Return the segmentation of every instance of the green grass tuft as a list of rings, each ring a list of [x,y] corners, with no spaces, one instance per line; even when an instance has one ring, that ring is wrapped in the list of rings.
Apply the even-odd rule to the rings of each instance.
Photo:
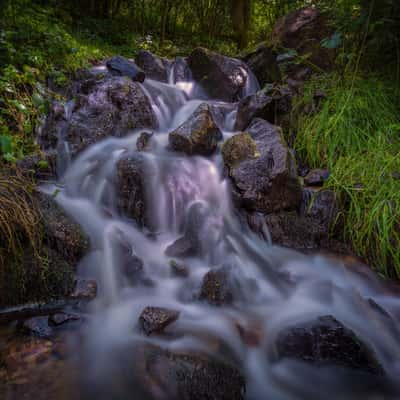
[[[302,158],[307,160],[311,167],[328,167],[332,173],[327,185],[338,193],[343,204],[344,230],[344,238],[351,241],[355,250],[364,257],[380,272],[386,276],[400,276],[400,116],[398,100],[392,86],[374,77],[323,75],[314,80],[307,86],[304,98],[297,104],[298,110],[310,102],[315,89],[323,90],[327,97],[316,112],[300,116],[295,148]]]

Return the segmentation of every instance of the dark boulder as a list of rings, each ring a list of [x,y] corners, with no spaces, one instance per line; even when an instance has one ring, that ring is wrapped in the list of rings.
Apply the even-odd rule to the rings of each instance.
[[[337,243],[332,240],[333,229],[335,225],[338,213],[338,208],[335,195],[332,191],[327,190],[319,191],[310,191],[306,189],[308,193],[305,197],[300,211],[285,211],[268,215],[263,219],[267,226],[273,243],[290,248],[294,248],[299,250],[312,249],[328,249],[337,247]]]
[[[255,51],[248,54],[242,60],[247,64],[258,80],[261,88],[270,83],[279,82],[281,79],[281,73],[277,61],[277,55],[274,50],[269,47],[265,44],[260,44]]]
[[[38,201],[39,208],[42,218],[42,222],[45,241],[48,247],[54,250],[58,253],[72,266],[76,266],[78,262],[89,249],[89,240],[87,236],[83,231],[79,224],[70,218],[55,201],[53,197],[43,193],[37,192],[35,195]]]
[[[307,7],[290,13],[280,18],[276,23],[273,29],[270,39],[270,43],[274,48],[282,50],[293,49],[301,56],[309,55],[308,61],[320,68],[325,69],[330,69],[333,65],[335,57],[335,51],[321,46],[321,41],[331,36],[333,31],[329,24],[327,19],[317,8],[311,7]]]
[[[276,125],[281,125],[285,116],[289,116],[292,108],[292,98],[293,94],[289,88],[282,86],[272,86],[247,97],[240,101],[238,108],[237,116],[234,128],[236,130],[244,130],[254,118],[261,118]]]
[[[195,154],[207,156],[212,154],[217,150],[218,141],[222,139],[222,134],[214,120],[211,111],[211,109],[205,102],[199,106],[189,118],[189,119],[174,131],[169,134],[169,146],[175,151],[181,152],[191,156]]]
[[[138,151],[146,151],[150,149],[151,144],[151,140],[154,134],[154,132],[142,132],[138,138],[136,143],[136,147]]]
[[[152,129],[157,127],[157,121],[149,100],[138,83],[123,77],[108,77],[101,79],[94,79],[86,94],[79,90],[76,96],[75,105],[70,116],[62,115],[58,112],[50,112],[38,136],[39,143],[44,150],[55,149],[59,140],[67,141],[71,155],[75,156],[86,147],[107,137],[115,136],[119,137],[125,135],[131,130],[143,128]]]
[[[125,58],[121,56],[114,56],[105,63],[110,72],[115,75],[125,76],[131,78],[133,81],[144,82],[145,78],[145,73],[134,63]]]
[[[212,305],[217,306],[228,305],[232,304],[233,300],[233,293],[232,286],[230,281],[229,272],[226,268],[220,268],[216,270],[211,270],[204,276],[199,296],[200,300],[205,301]]]
[[[194,78],[206,91],[213,99],[232,102],[239,100],[246,85],[248,77],[248,68],[245,63],[239,60],[223,56],[203,48],[197,48],[192,52],[188,58],[188,64],[192,72]]]
[[[283,329],[279,334],[277,342],[278,358],[295,358],[316,365],[334,365],[383,376],[384,372],[372,349],[358,338],[353,331],[331,316],[322,316],[310,321]]]
[[[165,253],[168,257],[188,257],[196,255],[199,251],[199,247],[197,241],[193,238],[188,235],[185,235],[179,238],[166,248]]]
[[[139,225],[144,226],[146,221],[146,196],[144,178],[145,180],[146,164],[145,159],[140,156],[129,156],[121,159],[117,164],[117,173],[116,190],[117,202],[119,210],[126,215],[134,219]]]
[[[238,108],[236,120],[234,127],[234,130],[237,131],[245,130],[251,121],[255,118],[261,118],[273,123],[275,118],[275,105],[272,97],[267,94],[266,91],[262,90],[253,95],[248,96],[240,101]]]
[[[255,119],[248,128],[247,132],[255,142],[256,148],[255,154],[233,166],[229,166],[229,158],[225,151],[224,161],[229,169],[229,175],[233,184],[233,193],[237,204],[250,211],[257,211],[265,213],[270,213],[282,210],[295,209],[301,204],[302,193],[296,170],[296,164],[279,128],[261,119]],[[234,147],[240,147],[242,143],[238,140]]]
[[[201,354],[179,353],[170,352],[154,345],[142,345],[135,358],[142,367],[137,373],[142,384],[148,390],[150,397],[172,400],[178,399],[187,400],[243,400],[245,392],[245,380],[239,371],[234,367]]]
[[[148,78],[151,79],[163,82],[168,82],[168,69],[171,67],[172,63],[171,61],[158,57],[146,50],[140,50],[135,59],[136,64],[143,70]]]
[[[326,169],[313,169],[304,177],[304,181],[305,185],[312,186],[322,186],[324,182],[328,179],[330,175],[330,171]]]
[[[161,307],[146,307],[142,312],[139,318],[140,325],[142,329],[146,335],[150,335],[154,333],[159,333],[163,332],[165,328],[177,320],[179,316],[179,312],[177,311]]]

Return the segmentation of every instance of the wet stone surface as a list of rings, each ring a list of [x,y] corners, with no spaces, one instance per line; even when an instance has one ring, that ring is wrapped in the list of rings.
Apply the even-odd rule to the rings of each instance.
[[[165,328],[177,320],[179,316],[179,312],[174,310],[169,309],[160,307],[146,307],[142,312],[139,318],[139,321],[142,329],[146,335],[150,335],[156,333],[162,333]]]

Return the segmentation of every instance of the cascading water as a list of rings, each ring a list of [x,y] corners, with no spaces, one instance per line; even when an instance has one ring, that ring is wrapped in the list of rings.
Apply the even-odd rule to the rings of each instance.
[[[99,296],[92,306],[89,323],[84,333],[81,348],[82,379],[88,390],[88,398],[107,399],[143,399],[139,386],[126,388],[120,381],[129,347],[151,342],[174,351],[193,351],[228,360],[242,372],[246,380],[246,399],[380,399],[365,381],[368,376],[326,366],[322,368],[298,361],[276,360],[276,340],[279,332],[287,326],[319,316],[333,315],[372,348],[386,373],[388,385],[394,386],[400,370],[400,335],[396,319],[400,311],[400,299],[387,293],[380,283],[352,272],[337,261],[318,256],[308,256],[270,245],[240,223],[231,204],[229,184],[222,176],[220,155],[211,159],[184,156],[170,152],[166,146],[168,133],[187,119],[204,98],[194,82],[175,82],[172,67],[169,84],[149,80],[143,86],[152,103],[159,125],[151,152],[141,153],[146,166],[147,213],[153,232],[147,231],[119,213],[114,186],[117,162],[123,157],[138,155],[134,148],[140,131],[123,138],[109,138],[91,146],[72,163],[57,186],[57,202],[82,225],[91,238],[92,250],[80,264],[79,273],[99,280]],[[234,293],[234,303],[218,307],[197,300],[204,275],[211,269],[228,269]],[[189,266],[187,278],[173,276],[169,266],[171,259],[165,255],[165,249],[188,229],[196,229],[199,252],[183,261]],[[159,306],[177,310],[180,318],[167,328],[168,335],[145,338],[136,324],[140,314],[146,306]],[[222,111],[216,119],[226,138],[232,134],[236,105],[207,100],[211,106],[218,105]],[[133,284],[126,271],[136,259],[144,260],[143,270]],[[256,345],[242,340],[237,325],[246,330],[256,329],[258,337]],[[371,299],[391,315],[390,319],[369,307]],[[210,344],[214,339],[223,344],[225,354],[215,354],[215,348]],[[246,94],[257,89],[258,83],[252,78]],[[52,194],[56,188],[48,185],[42,189]]]

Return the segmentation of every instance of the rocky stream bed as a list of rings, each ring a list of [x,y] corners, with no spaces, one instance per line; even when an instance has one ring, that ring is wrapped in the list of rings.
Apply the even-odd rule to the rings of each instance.
[[[32,171],[39,183],[36,195],[43,215],[47,245],[51,251],[48,268],[59,269],[63,281],[53,302],[4,308],[0,312],[0,397],[6,399],[216,399],[398,399],[400,301],[397,288],[389,287],[353,257],[334,254],[348,247],[329,234],[338,212],[334,193],[321,187],[329,171],[301,169],[281,130],[306,71],[295,71],[285,84],[276,82],[279,67],[267,48],[262,47],[242,60],[225,57],[199,47],[188,58],[164,59],[142,50],[134,61],[116,57],[81,73],[71,86],[68,103],[54,102],[37,138],[50,163],[45,172],[34,158],[25,160],[23,167]],[[323,95],[316,93],[316,103]]]

